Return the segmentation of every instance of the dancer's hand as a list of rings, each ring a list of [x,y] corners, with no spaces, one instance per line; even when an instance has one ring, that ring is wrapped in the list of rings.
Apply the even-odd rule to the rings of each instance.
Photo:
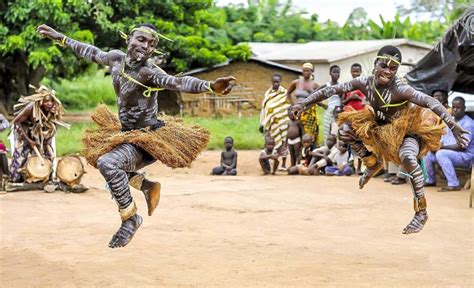
[[[232,81],[236,81],[236,78],[232,76],[228,76],[230,77],[225,77],[217,78],[215,81],[211,82],[211,89],[215,92],[221,94],[228,94],[232,89],[234,85],[235,84],[230,82]]]
[[[467,131],[461,127],[458,123],[454,123],[453,127],[451,128],[452,134],[453,132],[454,137],[459,145],[463,148],[467,147],[469,143],[469,138],[467,138],[467,134],[469,134],[471,133]]]
[[[293,120],[298,119],[301,115],[301,114],[304,110],[304,108],[302,104],[297,104],[290,106],[288,109],[288,116]]]
[[[43,24],[37,27],[37,32],[44,37],[46,37],[54,41],[62,41],[65,36],[47,25]]]

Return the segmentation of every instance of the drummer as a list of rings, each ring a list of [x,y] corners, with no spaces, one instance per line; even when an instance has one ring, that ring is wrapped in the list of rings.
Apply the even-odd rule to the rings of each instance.
[[[12,143],[12,151],[13,157],[9,173],[10,178],[9,181],[15,183],[22,183],[26,180],[21,172],[30,154],[35,154],[40,153],[42,157],[51,160],[55,155],[53,148],[53,141],[58,125],[69,128],[69,125],[61,121],[64,112],[64,108],[58,98],[56,98],[54,90],[51,90],[44,86],[37,88],[34,95],[27,96],[23,96],[19,99],[19,103],[14,106],[14,113],[16,117],[13,121],[13,126],[12,131],[14,138],[14,146]]]

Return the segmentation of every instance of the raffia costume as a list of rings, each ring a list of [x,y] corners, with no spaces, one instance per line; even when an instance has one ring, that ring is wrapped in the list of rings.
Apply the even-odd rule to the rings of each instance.
[[[207,146],[210,136],[209,131],[197,125],[187,125],[183,123],[182,119],[168,116],[163,116],[158,119],[164,122],[164,126],[156,130],[152,130],[148,128],[126,131],[122,131],[120,122],[117,116],[111,113],[106,105],[99,105],[95,113],[91,116],[97,127],[87,129],[83,138],[83,154],[86,158],[89,164],[97,168],[97,161],[99,157],[109,152],[118,146],[124,143],[129,143],[140,147],[155,159],[172,168],[180,168],[189,167],[193,161]]]
[[[50,160],[54,157],[52,149],[49,145],[57,130],[58,125],[69,129],[70,125],[60,121],[64,113],[64,109],[60,101],[55,95],[55,91],[47,89],[44,85],[36,89],[36,94],[21,97],[18,104],[14,105],[14,116],[20,113],[30,105],[33,105],[32,122],[30,119],[21,124],[26,134],[38,145],[40,154]],[[19,182],[23,180],[23,169],[29,155],[33,150],[29,143],[22,138],[19,131],[20,127],[14,126],[11,133],[14,133],[15,142],[12,162],[10,168],[10,180],[13,182]],[[46,115],[41,108],[44,100],[50,96],[55,103],[55,107]]]
[[[429,120],[431,111],[415,105],[405,104],[405,108],[396,113],[391,119],[389,123],[383,124],[378,123],[373,109],[368,104],[363,110],[344,112],[339,114],[337,122],[339,126],[346,122],[350,122],[352,128],[358,137],[371,152],[387,161],[393,162],[401,165],[399,154],[399,150],[406,136],[413,136],[419,140],[420,144],[420,150],[418,154],[418,159],[420,159],[430,151],[438,151],[441,145],[440,139],[444,132],[445,125],[441,121],[434,124]]]

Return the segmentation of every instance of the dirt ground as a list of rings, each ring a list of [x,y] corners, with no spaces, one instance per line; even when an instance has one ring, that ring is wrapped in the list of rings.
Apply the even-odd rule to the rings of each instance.
[[[427,190],[430,219],[421,234],[402,235],[401,231],[413,215],[411,194],[408,185],[396,186],[386,184],[380,179],[373,179],[364,190],[357,190],[357,177],[261,176],[257,166],[258,151],[240,151],[239,156],[239,177],[212,177],[207,175],[219,159],[219,152],[205,152],[191,169],[172,170],[156,164],[145,169],[150,177],[160,179],[163,188],[160,205],[152,217],[146,216],[146,205],[140,192],[133,191],[140,212],[144,217],[144,223],[128,247],[112,250],[106,245],[120,223],[115,203],[103,188],[104,183],[97,171],[89,166],[83,182],[93,188],[85,194],[45,193],[36,191],[11,193],[0,196],[0,281],[2,287],[265,287],[365,286],[390,287],[474,287],[473,250],[473,209],[468,208],[468,191],[441,193],[432,188]]]

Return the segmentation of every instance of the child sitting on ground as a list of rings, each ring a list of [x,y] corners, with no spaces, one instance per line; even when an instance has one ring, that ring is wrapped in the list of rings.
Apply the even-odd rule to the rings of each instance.
[[[237,152],[233,148],[233,137],[227,136],[224,141],[225,150],[221,154],[221,159],[220,166],[216,167],[212,169],[211,175],[230,175],[234,176],[237,175]]]
[[[328,165],[332,165],[332,160],[338,151],[337,145],[334,145],[337,143],[337,139],[335,135],[329,134],[326,141],[326,145],[318,148],[311,152],[312,158],[309,167],[309,174],[314,175],[324,174],[324,168]]]
[[[302,138],[303,148],[301,154],[302,159],[304,160],[303,164],[298,164],[295,166],[289,168],[288,170],[288,174],[291,175],[298,175],[296,174],[305,175],[309,175],[309,166],[311,162],[312,157],[311,152],[315,150],[317,148],[316,144],[313,143],[313,138],[308,134],[304,134]]]
[[[338,141],[337,147],[338,145],[338,151],[331,160],[332,160],[332,165],[325,168],[325,172],[327,176],[342,176],[344,175],[349,176],[354,172],[351,166],[352,162],[352,158],[348,150],[348,145]]]
[[[265,176],[266,175],[270,174],[275,175],[276,172],[278,167],[279,163],[278,159],[279,157],[278,153],[275,148],[275,141],[272,137],[268,136],[266,137],[265,138],[265,147],[261,152],[260,156],[259,157],[259,162],[263,172]],[[273,162],[273,166],[272,167],[271,162],[270,160],[274,161]]]

